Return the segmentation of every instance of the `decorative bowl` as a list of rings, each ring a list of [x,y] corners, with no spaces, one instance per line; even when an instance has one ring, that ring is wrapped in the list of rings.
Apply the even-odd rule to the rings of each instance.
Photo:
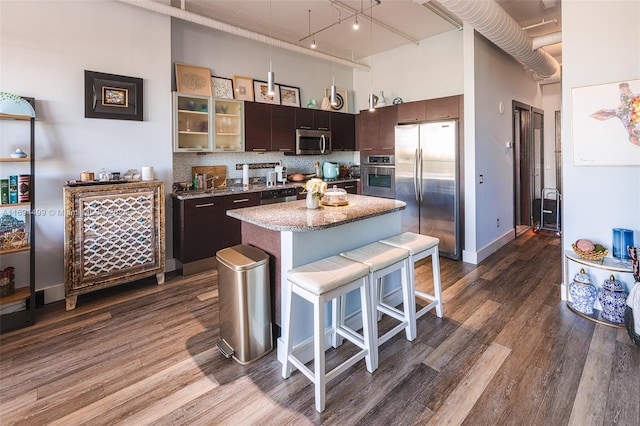
[[[10,156],[12,158],[26,158],[27,156],[27,154],[20,149],[16,149]]]
[[[599,251],[595,250],[588,252],[584,252],[578,249],[574,242],[572,245],[573,250],[577,254],[582,258],[586,260],[590,260],[594,261],[601,260],[608,254],[608,250],[606,249]]]

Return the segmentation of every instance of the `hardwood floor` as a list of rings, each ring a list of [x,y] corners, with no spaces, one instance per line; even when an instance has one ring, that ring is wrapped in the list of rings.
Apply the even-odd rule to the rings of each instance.
[[[246,367],[223,357],[215,346],[218,339],[218,309],[216,272],[204,273],[186,278],[168,276],[165,285],[158,286],[150,279],[78,297],[77,309],[66,313],[63,303],[48,305],[34,326],[0,336],[0,424],[188,425],[284,425],[329,424],[352,425],[462,424],[473,425],[640,425],[640,348],[633,344],[624,330],[598,325],[576,316],[560,301],[561,263],[560,239],[551,233],[528,231],[477,266],[441,258],[445,318],[439,320],[432,311],[418,321],[418,339],[408,343],[401,333],[380,348],[380,368],[371,375],[361,362],[328,384],[327,408],[321,415],[315,411],[312,385],[299,371],[287,380],[283,380],[275,351]],[[416,270],[419,286],[431,287],[430,258]],[[326,354],[332,365],[355,349],[347,344]]]

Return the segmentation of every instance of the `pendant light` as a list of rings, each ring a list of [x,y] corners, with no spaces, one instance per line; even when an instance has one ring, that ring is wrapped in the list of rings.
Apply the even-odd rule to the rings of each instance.
[[[359,28],[358,16],[358,12],[355,13],[355,18],[354,22],[352,26],[353,30],[358,30]],[[363,11],[363,0],[361,0],[361,6],[360,13],[364,12]]]
[[[371,92],[369,96],[369,103],[368,107],[369,111],[374,111],[378,98],[373,92],[373,23],[374,23],[372,14],[373,12],[373,0],[371,0],[370,19],[370,43],[371,51],[370,68],[371,66],[370,73],[370,80]]]
[[[272,4],[270,0],[269,4],[270,24],[270,36],[271,42],[269,54],[270,58],[270,65],[267,79],[268,83],[267,93],[270,97],[275,95],[275,75],[272,69],[272,49],[273,45],[272,28]]]
[[[312,49],[316,49],[317,45],[315,39],[315,34],[312,35],[311,32],[311,11],[310,9],[308,10],[309,14],[309,20],[308,18],[309,24],[309,36],[313,37],[312,38],[312,41],[310,46]]]
[[[335,60],[334,58],[332,61],[332,84],[330,87],[330,102],[331,106],[338,106],[337,93],[337,89],[335,83]],[[333,47],[333,57],[335,58],[335,42],[334,40]],[[333,6],[332,8],[332,21],[333,19]],[[331,32],[334,33],[334,31]]]

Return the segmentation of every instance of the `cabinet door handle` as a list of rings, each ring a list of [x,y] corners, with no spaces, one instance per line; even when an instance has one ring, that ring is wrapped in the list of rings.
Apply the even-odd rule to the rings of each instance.
[[[299,126],[300,129],[309,129],[310,131],[311,127],[312,126]]]
[[[393,147],[384,147],[381,149],[386,150],[392,150],[395,148]]]
[[[208,207],[216,205],[213,203],[205,203],[203,204],[198,204],[197,203],[196,208]]]
[[[233,200],[233,203],[240,203],[247,202],[250,200],[247,198],[243,198],[245,199],[241,199]]]
[[[374,149],[372,148],[361,148],[361,151],[371,151]]]
[[[436,116],[435,119],[443,119],[448,118],[451,116],[449,115],[443,115],[441,116]]]
[[[345,184],[344,189],[351,189],[356,187],[353,185],[346,185]]]
[[[329,130],[329,128],[325,127],[318,127],[318,130]]]
[[[266,152],[266,149],[259,149],[255,148],[253,149],[252,150],[252,151],[257,152]]]
[[[289,148],[288,148],[279,148],[278,151],[284,152],[288,152],[293,150]]]

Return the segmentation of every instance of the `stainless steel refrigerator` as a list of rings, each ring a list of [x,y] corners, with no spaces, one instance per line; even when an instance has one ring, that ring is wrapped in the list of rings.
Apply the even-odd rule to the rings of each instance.
[[[395,126],[395,188],[396,198],[407,203],[407,208],[402,211],[402,224],[403,232],[409,231],[440,238],[439,250],[442,255],[455,259],[460,259],[459,193],[460,189],[458,167],[458,122],[454,120],[405,125]]]

